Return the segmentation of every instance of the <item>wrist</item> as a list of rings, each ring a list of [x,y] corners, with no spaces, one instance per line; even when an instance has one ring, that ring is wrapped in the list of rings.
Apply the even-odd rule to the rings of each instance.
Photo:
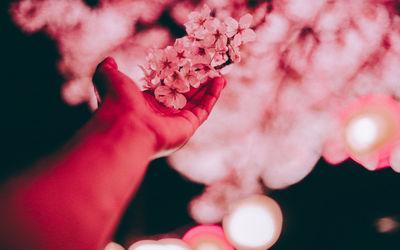
[[[136,151],[138,146],[139,146],[142,156],[148,158],[150,161],[157,150],[157,139],[155,133],[144,123],[135,115],[130,113],[131,114],[127,114],[121,115],[115,120],[114,120],[110,126],[109,133],[111,137],[111,140],[121,141],[120,142],[127,147],[134,147]]]

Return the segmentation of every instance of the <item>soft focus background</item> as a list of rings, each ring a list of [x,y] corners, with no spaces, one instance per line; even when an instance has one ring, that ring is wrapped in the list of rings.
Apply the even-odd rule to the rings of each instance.
[[[40,157],[50,154],[72,136],[76,130],[90,118],[92,105],[87,95],[78,96],[86,87],[78,87],[66,92],[66,86],[84,86],[95,66],[104,56],[111,54],[121,61],[123,69],[129,70],[135,67],[139,60],[129,64],[130,57],[142,58],[143,54],[127,54],[130,48],[147,47],[149,37],[158,38],[157,45],[164,46],[170,39],[184,34],[178,13],[187,13],[184,7],[169,1],[162,1],[168,8],[152,11],[152,15],[139,17],[132,13],[132,18],[138,18],[132,29],[135,39],[123,38],[127,28],[106,35],[126,41],[114,44],[109,41],[104,42],[107,48],[91,47],[91,43],[104,38],[94,38],[106,24],[95,22],[106,19],[102,15],[108,15],[112,21],[116,12],[96,14],[102,18],[85,20],[77,32],[68,32],[50,17],[46,17],[46,23],[25,22],[25,30],[43,26],[48,34],[42,31],[31,34],[23,33],[12,20],[8,11],[11,1],[1,1],[1,75],[5,75],[1,81],[1,179],[10,178]],[[278,201],[283,211],[284,221],[283,232],[274,249],[400,249],[400,204],[398,192],[400,188],[400,175],[389,168],[372,172],[349,160],[335,167],[320,159],[312,172],[306,176],[322,152],[318,152],[304,160],[311,158],[299,175],[275,182],[266,177],[270,182],[269,188],[258,186],[257,171],[248,182],[257,182],[256,192],[262,191]],[[282,153],[282,158],[269,160],[270,149],[259,150],[261,144],[252,137],[239,136],[254,127],[238,127],[234,139],[225,141],[230,153],[223,152],[213,158],[207,153],[209,137],[201,137],[201,133],[207,133],[215,127],[211,121],[220,121],[226,116],[229,121],[241,120],[244,116],[232,116],[229,107],[220,106],[207,125],[208,127],[195,138],[191,148],[185,149],[187,154],[201,152],[199,158],[190,158],[194,166],[208,158],[212,164],[229,157],[229,164],[237,163],[237,171],[247,164],[256,162],[266,169],[275,169],[292,159],[296,161],[296,154],[305,155],[297,149],[311,147],[323,141],[324,130],[320,133],[321,122],[313,118],[314,112],[305,119],[301,117],[292,122],[300,126],[288,124],[290,114],[281,102],[266,101],[271,107],[250,114],[246,108],[248,98],[263,86],[256,81],[257,85],[237,85],[227,90],[221,105],[238,97],[241,107],[233,107],[236,113],[249,114],[248,121],[269,123],[258,114],[269,111],[270,116],[278,117],[282,113],[282,120],[274,119],[275,125],[264,129],[277,132],[271,135],[263,132],[264,140],[274,139]],[[127,246],[134,240],[174,233],[179,236],[194,224],[188,212],[188,205],[191,200],[205,191],[205,185],[192,183],[170,168],[166,159],[160,159],[153,162],[137,195],[128,208],[114,240]],[[296,97],[299,104],[305,102],[298,93],[313,97],[319,104],[321,99],[331,95],[330,91],[313,91],[289,86],[313,86],[312,76],[324,77],[308,62],[298,65],[291,64],[307,56],[301,53],[314,45],[313,39],[306,40],[312,29],[304,29],[303,23],[317,24],[303,17],[309,15],[317,16],[319,10],[306,12],[300,4],[294,12],[292,23],[301,23],[289,30],[306,38],[304,43],[290,42],[293,38],[282,36],[282,44],[273,50],[285,55],[280,60],[279,71],[266,72],[274,76],[267,80],[283,83],[283,92],[267,86],[282,99]],[[347,100],[364,92],[399,92],[396,77],[400,67],[384,71],[398,64],[385,62],[374,68],[370,65],[360,67],[359,73],[351,75],[351,70],[337,69],[345,76],[339,77],[334,103]],[[374,28],[372,24],[377,23],[376,19],[365,29],[373,32],[369,37],[376,38],[383,29],[392,30],[396,27],[398,1],[364,1],[380,3],[374,8],[383,11],[371,16],[388,15],[391,21]],[[218,189],[221,182],[221,193],[237,192],[238,187],[229,187],[218,179],[207,179],[199,172],[199,180],[182,170],[188,164],[184,161],[178,169],[190,178]],[[238,16],[255,6],[266,5],[264,10],[283,9],[284,4],[291,1],[250,1],[238,5]],[[366,38],[365,43],[356,40],[357,36],[350,36],[355,47],[348,49],[347,53],[372,42]],[[306,115],[315,102],[302,105],[296,110]],[[244,69],[253,68],[258,61],[252,59],[237,67]],[[246,71],[228,76],[233,83],[238,76],[246,83]],[[362,61],[358,54],[346,54],[353,59],[347,63],[353,65]],[[250,53],[263,53],[272,54],[261,46],[254,46]],[[286,176],[297,169],[289,169],[278,175],[272,173],[267,176]],[[393,62],[399,59],[397,54],[391,51],[386,53]],[[285,25],[281,19],[275,16],[276,25],[283,25],[276,30],[283,30]],[[100,4],[96,1],[86,1],[86,5],[96,8]],[[283,136],[300,138],[287,144]],[[343,9],[361,7],[361,2],[354,0],[354,5]],[[363,26],[354,22],[347,21],[346,27]],[[360,81],[364,83],[376,82],[374,86],[358,86]],[[388,46],[378,42],[375,52]],[[258,101],[247,105],[251,109],[263,102]],[[334,14],[331,20],[343,20],[342,16]],[[342,88],[342,82],[350,83],[354,87]],[[270,190],[286,185],[293,185],[281,190]],[[334,46],[322,51],[335,53]],[[282,132],[285,124],[292,133]],[[236,93],[251,92],[242,98]],[[316,5],[311,1],[304,1],[303,5]],[[118,9],[113,3],[119,1],[104,1]],[[370,5],[362,13],[374,10]],[[173,162],[179,166],[179,154]],[[85,16],[84,11],[74,15],[81,17]],[[393,83],[380,85],[379,80]],[[242,145],[257,145],[256,149],[248,147]],[[231,174],[219,171],[223,177]],[[368,54],[366,46],[361,54]],[[78,6],[80,1],[69,1]],[[400,46],[393,40],[392,47]],[[243,149],[243,155],[234,153]],[[86,37],[77,42],[76,37]],[[213,136],[222,137],[217,131]],[[194,1],[192,9],[200,1]],[[34,11],[26,15],[36,16]],[[287,85],[295,81],[299,85]],[[320,104],[319,108],[331,105]],[[271,42],[267,38],[264,45]],[[130,74],[138,73],[134,69]],[[258,73],[255,77],[264,77]],[[243,159],[244,154],[250,159]],[[47,1],[55,3],[62,1]],[[302,133],[311,130],[315,132]]]

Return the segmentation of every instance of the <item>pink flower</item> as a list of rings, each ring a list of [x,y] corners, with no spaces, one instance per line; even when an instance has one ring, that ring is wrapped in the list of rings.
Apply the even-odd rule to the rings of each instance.
[[[156,100],[157,100],[162,103],[167,107],[171,107],[175,109],[180,109],[184,107],[186,105],[187,101],[185,96],[177,91],[176,89],[173,89],[168,86],[158,86],[155,90],[154,92]]]
[[[180,71],[184,80],[191,86],[195,88],[198,88],[200,85],[200,81],[198,77],[198,75],[194,70],[194,69],[190,63],[186,63],[182,68]]]
[[[241,58],[239,48],[234,46],[230,46],[229,49],[229,54],[231,59],[233,63],[237,63],[240,62]]]
[[[216,50],[214,55],[213,58],[211,65],[214,67],[221,65],[227,61],[229,60],[227,53],[228,51],[228,47],[225,46],[225,48],[218,50]]]
[[[179,66],[181,66],[187,62],[190,58],[189,51],[191,41],[186,37],[184,37],[176,40],[174,44],[174,48],[176,53],[176,59]]]
[[[168,75],[172,74],[176,69],[177,71],[179,67],[178,65],[178,61],[176,57],[176,52],[172,46],[168,46],[166,49],[162,50],[155,55],[154,54],[155,62],[155,66],[154,64],[155,69],[160,77],[160,78],[164,78]]]
[[[141,79],[145,82],[144,88],[149,89],[155,89],[161,83],[160,79],[157,75],[156,76],[157,72],[148,67],[146,68],[140,65],[139,66],[142,71],[143,71],[144,75],[145,76]]]
[[[152,90],[157,100],[166,106],[178,109],[183,108],[186,104],[187,100],[184,93],[190,91],[191,87],[196,89],[210,78],[219,77],[221,69],[233,63],[240,61],[240,54],[239,49],[241,45],[255,39],[255,33],[250,27],[252,20],[252,15],[248,14],[242,16],[238,22],[234,19],[230,17],[223,22],[216,18],[211,16],[211,9],[205,4],[203,8],[200,12],[192,12],[189,16],[189,20],[185,25],[188,35],[182,38],[176,40],[173,46],[169,46],[163,50],[153,50],[146,59],[147,63],[146,67],[141,67],[145,75],[144,79],[145,87]]]
[[[189,36],[192,36],[199,39],[203,39],[209,31],[206,28],[207,24],[212,18],[210,15],[211,11],[209,7],[205,4],[202,9],[201,12],[193,12],[188,15],[189,21],[184,24],[184,25]]]
[[[182,76],[182,75],[179,71],[175,71],[170,75],[163,80],[165,85],[161,85],[156,88],[154,92],[156,99],[167,107],[172,107],[176,109],[180,109],[184,107],[187,101],[185,96],[181,93],[185,93],[189,91],[190,87],[188,83],[186,83]]]
[[[190,89],[190,87],[188,83],[186,82],[185,81],[180,71],[174,71],[173,73],[164,79],[164,84],[172,89],[176,90],[181,93],[185,93],[189,91]]]
[[[204,82],[205,81],[209,78],[213,78],[221,75],[210,65],[208,64],[195,64],[197,65],[193,65],[194,71],[195,71],[200,82]]]
[[[227,26],[227,30],[226,34],[229,38],[233,38],[233,41],[230,43],[234,46],[239,46],[245,43],[255,40],[256,36],[255,32],[251,29],[250,30],[250,26],[252,22],[252,15],[248,14],[246,14],[240,18],[239,23],[234,19],[232,17],[228,17],[225,21],[225,23]]]
[[[146,55],[147,67],[145,67],[146,70],[150,70],[156,72],[157,72],[158,64],[159,55],[160,55],[164,52],[160,49],[151,49],[147,56]],[[146,76],[146,73],[145,74]]]
[[[207,46],[211,47],[215,47],[215,49],[219,51],[223,50],[227,51],[227,43],[228,37],[226,36],[227,28],[226,26],[217,19],[214,19],[214,20],[207,23],[207,29],[209,30],[210,34],[204,38],[204,42],[203,43]]]
[[[212,59],[211,56],[214,51],[203,43],[201,42],[196,42],[192,44],[191,50],[190,52],[192,64],[196,64],[201,63],[206,64],[210,64]]]

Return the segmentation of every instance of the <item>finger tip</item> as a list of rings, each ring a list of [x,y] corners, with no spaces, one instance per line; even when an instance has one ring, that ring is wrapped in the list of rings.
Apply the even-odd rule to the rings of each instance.
[[[222,76],[223,82],[223,88],[225,88],[227,84],[227,82],[225,78],[223,77]]]
[[[226,83],[226,79],[222,76],[215,78],[213,82],[215,83],[213,84],[221,85],[223,89],[224,87],[225,89]]]
[[[114,58],[112,57],[106,57],[97,67],[96,71],[98,71],[110,69],[118,69],[118,66]]]

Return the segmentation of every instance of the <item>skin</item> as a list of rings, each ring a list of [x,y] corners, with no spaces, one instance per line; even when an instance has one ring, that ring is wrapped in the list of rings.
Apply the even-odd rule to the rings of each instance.
[[[25,172],[0,185],[0,212],[2,216],[0,226],[0,249],[103,249],[110,240],[126,206],[133,196],[142,180],[149,162],[153,159],[181,147],[207,118],[226,83],[223,78],[212,79],[199,91],[191,91],[188,97],[190,102],[181,110],[173,110],[160,105],[151,94],[140,91],[131,79],[119,71],[115,59],[107,58],[98,66],[93,79],[101,99],[100,107],[88,123],[84,125],[70,141],[56,153],[42,160]]]

